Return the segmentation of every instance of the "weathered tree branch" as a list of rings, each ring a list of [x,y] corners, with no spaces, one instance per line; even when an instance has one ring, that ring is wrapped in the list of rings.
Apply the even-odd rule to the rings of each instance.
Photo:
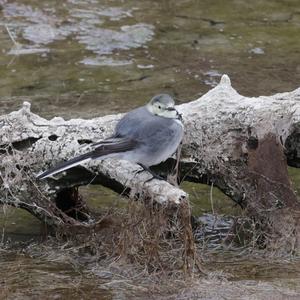
[[[183,191],[165,181],[155,180],[144,182],[151,177],[147,172],[136,174],[140,167],[125,161],[108,160],[104,161],[94,161],[87,165],[69,170],[67,176],[63,174],[56,176],[57,180],[50,179],[46,181],[36,181],[35,176],[41,169],[46,169],[62,160],[65,160],[87,150],[89,144],[112,134],[114,126],[122,114],[89,120],[74,120],[66,121],[61,118],[55,118],[49,121],[38,116],[30,111],[30,104],[25,102],[20,110],[1,117],[0,121],[1,169],[1,175],[2,185],[0,191],[0,203],[3,203],[24,208],[51,225],[66,221],[68,217],[56,208],[63,207],[66,211],[76,204],[74,193],[70,192],[70,188],[91,183],[96,184],[101,184],[132,198],[155,202],[164,205],[177,205],[187,199],[187,194]],[[69,203],[69,207],[64,204]]]
[[[224,74],[219,85],[197,100],[177,107],[183,115],[186,130],[183,146],[180,168],[181,179],[197,182],[213,183],[240,205],[252,216],[262,219],[269,215],[268,222],[280,224],[276,230],[281,231],[281,215],[292,214],[292,219],[282,218],[289,228],[298,228],[295,237],[299,244],[299,217],[300,205],[287,174],[287,164],[298,168],[300,164],[300,88],[294,91],[266,97],[249,98],[238,94],[231,86],[229,78]],[[42,219],[48,218],[43,210],[37,211],[32,208],[35,202],[38,207],[47,209],[53,206],[59,206],[57,194],[65,192],[69,188],[90,183],[104,185],[118,192],[133,198],[145,199],[163,204],[177,205],[189,197],[184,191],[165,182],[156,180],[144,183],[150,177],[148,173],[134,174],[140,168],[128,162],[110,160],[93,162],[89,164],[69,170],[66,176],[58,176],[57,180],[50,179],[44,182],[35,180],[34,175],[40,170],[84,152],[89,143],[94,142],[111,134],[120,114],[87,120],[78,119],[66,121],[61,118],[55,118],[49,121],[31,113],[29,103],[25,102],[21,110],[0,117],[1,176],[0,203],[6,203],[17,206],[21,205]],[[158,172],[165,173],[170,164],[174,164],[174,158],[157,167]],[[58,220],[65,221],[61,214],[54,213]]]

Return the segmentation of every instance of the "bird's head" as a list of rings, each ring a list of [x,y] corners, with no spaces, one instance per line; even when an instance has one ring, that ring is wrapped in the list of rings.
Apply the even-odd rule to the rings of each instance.
[[[162,117],[174,119],[181,119],[181,116],[175,108],[175,103],[173,99],[170,95],[166,94],[161,94],[154,96],[146,106],[149,111],[153,114]]]

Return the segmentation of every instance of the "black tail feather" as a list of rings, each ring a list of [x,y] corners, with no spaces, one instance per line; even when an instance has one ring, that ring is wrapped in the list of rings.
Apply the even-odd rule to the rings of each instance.
[[[137,143],[135,140],[128,139],[124,138],[111,138],[100,142],[93,145],[95,148],[91,151],[85,154],[83,154],[72,159],[62,163],[40,174],[35,178],[42,179],[66,170],[79,164],[83,161],[89,159],[96,159],[109,156],[111,154],[120,153],[132,150],[136,147]]]
[[[40,179],[42,179],[49,176],[53,175],[67,169],[68,169],[75,165],[73,164],[78,164],[82,161],[87,159],[91,157],[91,152],[84,154],[76,157],[70,160],[63,162],[52,168],[40,174],[35,178]]]

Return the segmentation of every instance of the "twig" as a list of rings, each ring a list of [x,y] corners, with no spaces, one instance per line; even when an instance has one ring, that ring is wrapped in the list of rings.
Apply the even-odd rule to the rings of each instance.
[[[18,44],[20,43],[17,43],[12,34],[7,25],[5,23],[5,27],[8,33],[10,38],[15,45],[16,46],[20,45]]]
[[[212,211],[212,214],[215,215],[214,207],[213,198],[213,183],[212,181],[210,188],[210,199]]]

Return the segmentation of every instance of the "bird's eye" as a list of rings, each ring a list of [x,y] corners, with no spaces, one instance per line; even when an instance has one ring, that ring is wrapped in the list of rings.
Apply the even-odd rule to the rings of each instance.
[[[161,106],[159,104],[158,108],[161,109]]]

